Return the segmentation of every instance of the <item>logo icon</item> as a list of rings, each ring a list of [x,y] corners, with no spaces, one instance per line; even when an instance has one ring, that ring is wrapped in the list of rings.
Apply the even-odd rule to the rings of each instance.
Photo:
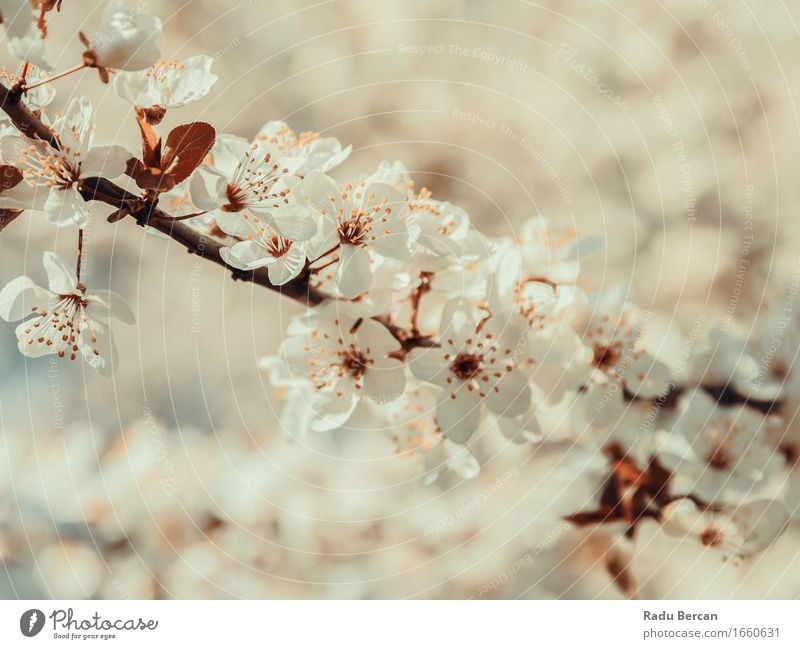
[[[45,622],[45,617],[43,611],[36,609],[29,609],[22,614],[20,618],[20,629],[23,635],[27,637],[31,637],[35,636],[43,629]]]

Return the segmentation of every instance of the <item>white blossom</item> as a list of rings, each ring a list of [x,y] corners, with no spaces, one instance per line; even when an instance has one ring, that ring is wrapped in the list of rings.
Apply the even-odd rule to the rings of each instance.
[[[0,207],[42,210],[50,222],[60,226],[76,225],[83,228],[89,217],[89,206],[78,190],[81,180],[91,176],[117,177],[123,173],[130,155],[121,145],[93,146],[94,123],[91,102],[85,97],[77,97],[70,102],[62,115],[55,120],[52,127],[58,141],[59,149],[54,148],[46,142],[22,136],[7,135],[0,140],[0,149],[4,161],[15,166],[22,172],[23,182],[13,188],[12,193],[6,193],[0,196]]]
[[[213,60],[210,56],[200,55],[181,61],[174,59],[160,59],[153,65],[144,69],[131,72],[120,71],[114,78],[114,88],[121,97],[135,106],[143,108],[161,107],[167,109],[178,108],[201,99],[207,95],[219,77],[211,72]]]
[[[306,258],[306,243],[302,241],[295,241],[281,235],[267,220],[263,220],[254,214],[220,212],[216,218],[216,224],[224,232],[240,240],[229,247],[222,248],[220,253],[224,261],[235,268],[248,271],[267,266],[270,283],[277,286],[282,285],[298,276],[305,266]]]
[[[339,184],[323,173],[316,171],[307,175],[294,191],[320,224],[318,230],[309,243],[308,258],[313,262],[328,254],[337,254],[336,285],[342,296],[349,299],[357,297],[370,289],[373,278],[373,254],[400,260],[408,260],[413,255],[420,229],[409,220],[406,197],[388,185],[371,182],[367,179],[356,182]]]
[[[33,8],[30,0],[0,0],[0,18],[5,29],[6,37],[6,44],[9,54],[21,61],[30,61],[45,68],[50,68],[43,58],[44,42],[36,25]]]
[[[143,14],[133,9],[125,9],[125,0],[109,0],[104,12],[101,23],[91,39],[89,46],[95,57],[95,62],[99,67],[131,71],[141,70],[155,64],[162,55],[163,40],[162,23],[160,18]]]
[[[405,386],[405,375],[402,362],[391,356],[400,349],[400,344],[383,325],[370,318],[355,317],[339,312],[336,302],[331,302],[313,311],[300,332],[285,339],[279,353],[291,372],[300,379],[310,381],[322,398],[312,402],[315,409],[312,429],[319,431],[342,426],[349,418],[359,401],[388,402],[402,396]]]
[[[52,83],[47,82],[49,75],[45,70],[34,64],[29,64],[26,73],[26,82],[28,86],[36,86],[25,92],[23,101],[26,107],[33,111],[40,111],[49,105],[55,97],[55,89]],[[18,81],[18,74],[4,66],[0,70],[0,78],[7,86],[11,86]],[[5,113],[0,113],[0,120],[6,121],[10,120]]]
[[[769,418],[745,405],[726,407],[719,404],[701,389],[696,389],[680,399],[672,424],[673,433],[685,438],[686,446],[681,451],[679,445],[673,443],[669,452],[659,454],[665,466],[673,472],[673,493],[693,494],[708,502],[742,502],[757,498],[761,489],[769,487],[767,481],[780,471],[784,460],[767,441],[770,424]]]
[[[409,357],[409,365],[415,377],[441,388],[436,407],[436,421],[445,435],[454,441],[464,443],[479,429],[487,409],[497,416],[518,417],[527,411],[532,396],[527,376],[517,367],[518,346],[525,336],[520,329],[498,314],[489,315],[482,318],[469,306],[457,300],[445,309],[439,335],[441,347],[413,349]]]
[[[300,181],[295,174],[306,162],[300,157],[293,156],[290,150],[274,146],[257,137],[249,146],[244,140],[233,137],[220,137],[210,152],[210,161],[196,172],[191,182],[191,194],[193,202],[202,209],[220,213],[251,213],[265,221],[283,236],[293,240],[309,240],[317,231],[316,221],[307,209],[301,208],[292,202],[291,189]]]
[[[90,290],[77,280],[75,273],[54,253],[45,252],[43,262],[48,278],[48,289],[41,288],[26,276],[21,276],[8,283],[0,292],[0,317],[9,322],[24,319],[16,328],[19,349],[24,355],[35,358],[50,354],[75,360],[80,356],[101,374],[110,375],[115,369],[116,353],[110,328],[110,319],[117,319],[132,325],[134,316],[121,296],[109,290]]]
[[[705,546],[709,551],[717,553],[722,560],[737,562],[763,550],[775,541],[784,531],[789,520],[789,515],[784,505],[776,500],[760,500],[735,507],[729,507],[719,511],[702,511],[693,501],[686,499],[679,499],[662,510],[663,529],[667,534],[683,537],[689,536]]]

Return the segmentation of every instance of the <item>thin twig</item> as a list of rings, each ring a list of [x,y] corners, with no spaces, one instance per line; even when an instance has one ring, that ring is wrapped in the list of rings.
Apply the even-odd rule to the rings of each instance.
[[[26,92],[35,88],[62,78],[88,67],[87,63],[82,63],[55,75],[40,80],[32,85],[24,84],[22,90]]]
[[[83,250],[84,236],[84,232],[81,227],[78,231],[78,241],[77,245],[76,266],[76,277],[78,284],[80,284],[81,276],[82,260]]]

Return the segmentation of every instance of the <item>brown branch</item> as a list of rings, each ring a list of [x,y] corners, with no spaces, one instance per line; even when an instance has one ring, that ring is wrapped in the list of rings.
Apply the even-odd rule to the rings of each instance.
[[[306,304],[313,305],[321,303],[328,296],[310,286],[308,274],[304,274],[282,286],[275,286],[269,280],[266,267],[250,272],[237,269],[227,264],[222,258],[220,252],[224,245],[212,236],[203,234],[131,193],[106,178],[85,178],[78,189],[85,200],[101,201],[131,215],[141,227],[149,226],[165,234],[185,248],[188,252],[209,260],[231,271],[233,278],[237,280],[249,281]],[[50,128],[34,113],[27,108],[22,101],[22,88],[8,88],[0,83],[0,107],[9,117],[20,132],[29,137],[45,141],[58,150],[61,144]],[[3,224],[16,217],[4,216]]]
[[[123,215],[131,215],[141,227],[149,226],[163,233],[185,248],[188,252],[209,260],[229,270],[234,279],[252,282],[305,304],[316,305],[331,297],[310,285],[310,273],[306,271],[290,282],[281,286],[275,286],[269,280],[266,267],[248,272],[230,266],[223,259],[220,252],[224,244],[212,236],[202,233],[183,222],[164,212],[160,208],[103,177],[82,179],[79,190],[85,200],[96,200],[115,207]],[[22,101],[23,90],[19,85],[9,88],[0,83],[0,109],[7,114],[17,128],[26,136],[48,142],[53,147],[59,150],[60,144],[56,136],[48,126],[44,124],[38,116],[27,108]],[[385,323],[404,346],[432,346],[432,340],[410,334],[403,329],[389,322]]]

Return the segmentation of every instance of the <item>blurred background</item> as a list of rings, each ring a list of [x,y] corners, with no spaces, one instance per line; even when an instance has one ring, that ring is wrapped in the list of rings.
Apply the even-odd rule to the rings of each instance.
[[[629,280],[635,302],[686,328],[703,312],[714,318],[730,314],[745,327],[794,271],[798,260],[798,78],[798,17],[786,3],[705,0],[639,1],[415,0],[399,3],[358,0],[289,1],[143,0],[138,8],[164,19],[167,56],[212,55],[219,80],[209,98],[168,115],[161,130],[196,119],[249,138],[269,119],[284,119],[297,130],[315,130],[355,147],[350,160],[333,174],[340,178],[371,170],[382,160],[402,159],[434,196],[464,205],[479,230],[511,237],[525,218],[543,213],[557,225],[605,238],[606,250],[588,259],[583,278],[588,289]],[[349,435],[298,440],[276,423],[281,398],[258,368],[258,358],[275,352],[287,323],[302,308],[254,286],[232,282],[226,272],[125,221],[112,226],[96,218],[87,232],[86,284],[112,288],[127,297],[137,315],[137,326],[116,328],[121,367],[110,380],[81,365],[20,356],[11,323],[0,327],[0,401],[2,505],[0,511],[0,594],[9,597],[614,597],[622,593],[587,566],[549,555],[572,535],[560,513],[583,503],[590,488],[554,466],[559,457],[482,439],[483,473],[474,482],[420,486],[416,462],[397,458],[384,436]],[[41,250],[72,252],[74,231],[56,231],[39,217],[22,217],[0,235],[0,275],[3,282],[23,272],[42,281]],[[52,112],[60,110],[75,92],[90,95],[97,113],[97,141],[138,146],[132,109],[88,70],[58,82]],[[49,55],[57,72],[79,61],[78,31],[92,32],[104,4],[66,0],[50,21]],[[690,584],[672,596],[722,596],[712,586]],[[747,594],[758,597],[762,585],[753,575]]]

